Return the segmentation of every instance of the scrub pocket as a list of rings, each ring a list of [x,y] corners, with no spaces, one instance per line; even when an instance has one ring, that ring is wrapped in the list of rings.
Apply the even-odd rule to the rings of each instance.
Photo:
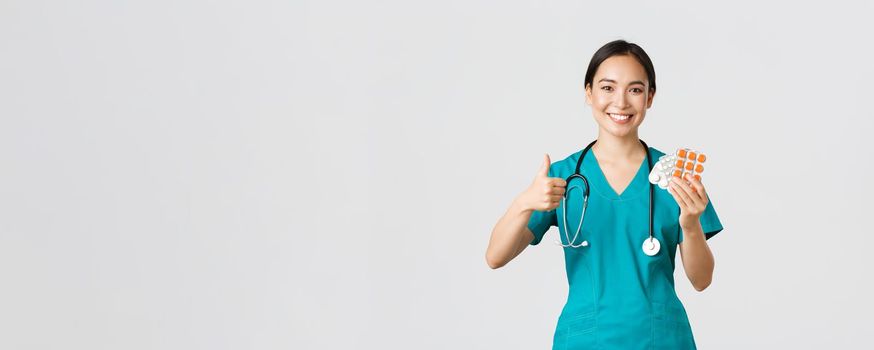
[[[686,313],[682,308],[662,303],[657,303],[652,303],[653,309],[652,319],[653,323],[653,339],[654,349],[690,350],[696,348],[690,325]]]
[[[591,312],[571,317],[566,320],[562,326],[557,329],[554,338],[553,350],[598,349],[596,336],[597,322],[595,313]]]

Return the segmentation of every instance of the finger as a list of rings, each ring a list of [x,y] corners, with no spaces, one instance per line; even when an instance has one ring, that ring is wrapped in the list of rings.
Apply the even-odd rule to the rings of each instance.
[[[550,188],[566,188],[566,183],[562,182],[564,181],[558,181],[561,179],[555,178],[549,178],[546,183]]]
[[[671,183],[669,183],[668,191],[672,196],[675,200],[682,211],[687,211],[688,209],[688,204],[687,204],[685,199],[679,194],[680,190],[677,188],[675,184]]]
[[[558,181],[560,179],[557,179],[553,178],[548,181],[548,185],[550,188],[557,189],[566,189],[566,183],[562,183],[563,179],[562,182]]]
[[[559,195],[553,195],[549,197],[552,202],[560,202],[563,198],[563,196]]]
[[[671,182],[673,186],[675,192],[677,192],[678,196],[684,201],[687,206],[691,207],[696,203],[691,196],[692,196],[691,190],[687,184],[681,178],[673,177]]]
[[[560,206],[560,201],[550,201],[549,205],[548,206],[548,210],[552,210]]]
[[[685,181],[682,181],[682,183],[686,184],[691,191],[693,192],[698,191],[691,185],[691,181],[693,181],[694,180],[692,176],[690,174],[686,174],[681,178]]]
[[[677,192],[679,191],[674,188],[674,184],[670,183],[669,184],[668,191],[675,200],[680,207],[682,211],[686,211],[687,205],[684,199],[679,196]]]
[[[701,182],[693,177],[687,175],[687,179],[690,183],[695,193],[702,202],[707,202],[706,190]]]
[[[544,154],[544,161],[539,170],[538,175],[543,177],[547,177],[548,175],[549,168],[551,163],[550,158],[548,154]]]
[[[688,205],[692,205],[692,208],[696,208],[700,207],[703,203],[702,199],[694,187],[688,182],[684,180],[676,179],[677,183],[687,196],[686,200]]]
[[[565,193],[565,188],[559,187],[553,187],[550,194],[563,196]]]

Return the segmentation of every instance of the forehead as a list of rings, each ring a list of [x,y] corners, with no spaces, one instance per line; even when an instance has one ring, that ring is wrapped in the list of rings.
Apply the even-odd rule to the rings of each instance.
[[[632,55],[620,55],[613,56],[603,61],[597,70],[594,76],[594,83],[598,83],[602,79],[608,79],[613,80],[620,84],[627,83],[634,81],[640,81],[648,83],[648,78],[644,68]]]

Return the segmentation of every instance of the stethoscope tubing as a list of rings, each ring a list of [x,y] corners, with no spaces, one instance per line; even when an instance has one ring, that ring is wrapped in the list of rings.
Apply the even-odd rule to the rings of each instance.
[[[563,197],[562,203],[564,230],[568,245],[558,242],[561,246],[575,248],[588,246],[588,241],[584,240],[580,244],[575,244],[576,240],[580,233],[587,207],[590,190],[588,179],[580,172],[582,163],[584,158],[592,147],[597,141],[596,139],[586,146],[581,153],[576,165],[575,172],[566,178],[567,189]],[[576,188],[583,190],[578,186],[571,186],[571,181],[576,178],[582,179],[584,186],[582,210],[579,223],[574,235],[573,239],[571,239],[567,229],[567,200],[572,189]],[[649,185],[649,241],[657,245],[654,241],[654,224],[653,220],[654,212],[653,200],[654,194],[654,186],[651,182]],[[653,166],[648,146],[643,140],[639,140],[644,148],[649,171],[652,171]]]

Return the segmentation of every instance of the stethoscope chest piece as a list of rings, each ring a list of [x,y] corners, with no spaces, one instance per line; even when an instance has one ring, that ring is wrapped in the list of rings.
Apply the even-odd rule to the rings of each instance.
[[[642,247],[644,253],[649,256],[653,256],[659,253],[660,248],[660,244],[659,240],[654,237],[649,237],[644,240]]]

